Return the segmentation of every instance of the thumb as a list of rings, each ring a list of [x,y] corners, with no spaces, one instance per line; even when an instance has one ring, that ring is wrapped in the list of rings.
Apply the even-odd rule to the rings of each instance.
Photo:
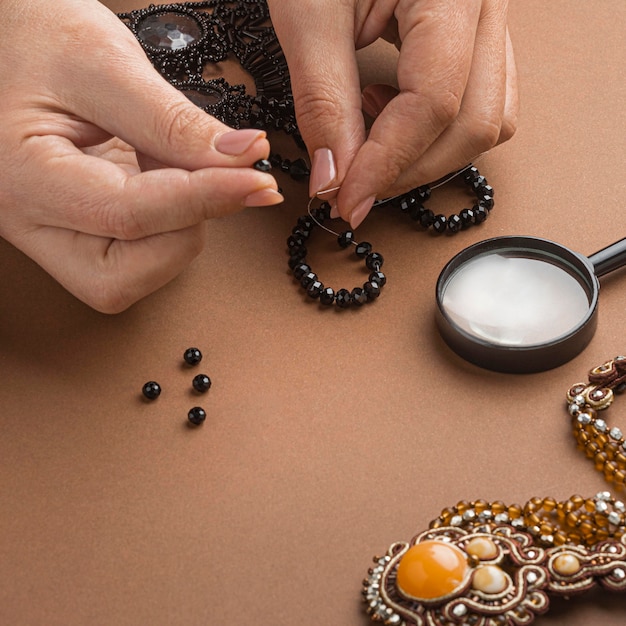
[[[151,160],[167,166],[192,170],[210,167],[239,167],[248,166],[269,154],[269,145],[262,130],[250,129],[235,131],[199,108],[159,75],[128,28],[110,11],[97,2],[89,10],[99,15],[90,15],[89,28],[81,28],[83,36],[103,43],[106,47],[105,54],[84,55],[75,60],[72,74],[66,71],[57,78],[63,84],[64,104],[76,114],[128,143]],[[88,94],[76,86],[91,85]],[[90,42],[85,42],[87,50],[95,48]]]
[[[365,138],[358,67],[356,58],[354,34],[354,10],[348,2],[309,0],[310,10],[298,3],[268,0],[272,21],[289,67],[298,125],[312,160],[309,190],[310,197],[340,185],[355,155]],[[325,194],[327,200],[332,194]],[[319,36],[323,32],[323,42]]]

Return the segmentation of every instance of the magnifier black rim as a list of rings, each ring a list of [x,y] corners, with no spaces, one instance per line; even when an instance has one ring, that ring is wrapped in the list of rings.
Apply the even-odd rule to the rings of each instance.
[[[516,235],[495,237],[478,242],[457,253],[442,269],[436,284],[436,298],[439,315],[454,333],[461,336],[464,340],[494,354],[528,354],[563,344],[581,332],[596,315],[599,291],[599,284],[592,264],[587,257],[551,240],[532,236]],[[510,250],[520,248],[520,252],[526,250],[530,253],[537,252],[537,258],[549,256],[555,265],[570,269],[579,270],[578,274],[590,300],[587,312],[580,322],[568,331],[548,341],[520,346],[493,343],[469,333],[449,317],[442,303],[443,294],[450,278],[454,275],[454,271],[464,263],[485,253]],[[481,359],[468,358],[471,360],[492,369],[489,363],[483,363]],[[442,333],[447,342],[446,333]]]

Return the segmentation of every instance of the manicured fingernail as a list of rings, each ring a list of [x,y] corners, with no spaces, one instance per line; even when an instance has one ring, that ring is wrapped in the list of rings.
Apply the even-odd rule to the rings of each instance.
[[[215,143],[215,148],[223,154],[231,156],[237,156],[245,153],[258,139],[265,138],[266,134],[264,131],[256,129],[241,129],[227,132],[219,136]]]
[[[363,221],[369,213],[372,207],[375,200],[375,196],[370,196],[364,200],[355,207],[350,215],[349,222],[353,229],[357,228]]]
[[[329,188],[335,181],[337,173],[334,156],[331,150],[327,148],[320,148],[315,151],[313,155],[309,186],[309,196],[313,198],[317,193]]]
[[[247,207],[257,207],[268,206],[278,204],[284,201],[282,194],[275,190],[270,188],[266,188],[250,193],[244,200],[243,205]]]
[[[330,210],[330,214],[329,214],[331,219],[335,219],[340,217],[340,214],[338,210],[336,201],[334,201],[330,203],[331,208]]]

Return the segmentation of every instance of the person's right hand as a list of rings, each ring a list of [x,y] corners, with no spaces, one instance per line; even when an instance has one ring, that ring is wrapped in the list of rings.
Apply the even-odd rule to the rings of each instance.
[[[203,249],[205,235],[204,220],[251,206],[271,205],[283,201],[273,177],[250,167],[270,153],[264,131],[248,130],[235,131],[203,112],[160,77],[127,27],[97,0],[0,0],[5,35],[0,40],[0,172],[0,235],[28,255],[80,299],[102,312],[119,312],[172,279]]]

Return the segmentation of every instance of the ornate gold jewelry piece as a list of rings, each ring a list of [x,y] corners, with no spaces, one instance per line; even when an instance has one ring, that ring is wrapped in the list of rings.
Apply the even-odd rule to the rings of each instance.
[[[550,595],[569,597],[597,586],[616,591],[626,591],[626,505],[608,492],[601,492],[591,499],[577,496],[558,502],[552,498],[533,498],[522,506],[481,500],[460,502],[444,510],[430,525],[428,530],[419,534],[410,541],[393,543],[384,556],[374,557],[374,564],[363,583],[363,595],[371,618],[388,626],[526,626],[548,610]],[[626,479],[626,440],[618,428],[611,428],[598,414],[609,407],[615,394],[626,390],[626,357],[620,356],[590,371],[588,383],[576,383],[567,391],[567,404],[577,442],[608,480],[622,487]]]

